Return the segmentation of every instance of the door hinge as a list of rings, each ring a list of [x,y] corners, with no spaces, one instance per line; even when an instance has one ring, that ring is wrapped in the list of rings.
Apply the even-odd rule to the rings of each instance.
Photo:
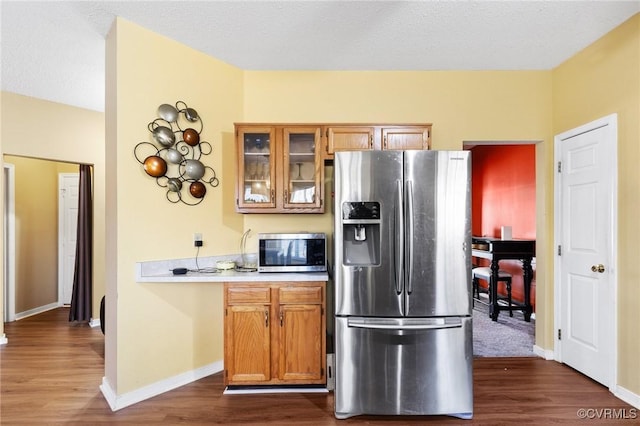
[[[321,376],[324,376],[325,375],[324,368],[321,367],[320,372],[321,372]]]
[[[557,334],[558,341],[559,340],[561,340],[561,329],[558,329]]]
[[[225,316],[228,316],[228,310],[229,309],[225,308]]]
[[[557,172],[560,173],[562,172],[562,165],[561,161],[559,161],[557,167]]]
[[[558,245],[557,253],[559,257],[560,256],[562,255],[561,245]]]

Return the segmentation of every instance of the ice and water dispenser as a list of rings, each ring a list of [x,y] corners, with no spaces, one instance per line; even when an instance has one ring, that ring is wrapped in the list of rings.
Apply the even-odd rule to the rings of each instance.
[[[380,265],[380,204],[377,202],[344,202],[342,205],[342,238],[343,264],[355,266]]]

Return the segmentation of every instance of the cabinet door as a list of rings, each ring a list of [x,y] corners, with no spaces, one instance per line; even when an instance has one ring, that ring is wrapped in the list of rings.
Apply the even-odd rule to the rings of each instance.
[[[251,382],[265,382],[271,379],[271,355],[270,334],[270,305],[233,305],[227,307],[225,321],[225,356],[226,384],[241,384]]]
[[[287,381],[295,381],[307,383],[325,383],[326,356],[325,358],[326,343],[324,306],[325,292],[324,283],[311,282],[286,284],[279,286],[278,297],[279,302],[278,313],[280,323],[278,363],[279,379]]]
[[[382,128],[382,148],[386,150],[429,150],[429,137],[430,129],[427,127],[399,127],[395,128]]]
[[[320,127],[297,128],[285,127],[283,131],[284,156],[283,160],[284,170],[284,185],[283,204],[285,209],[300,208],[320,208],[322,200],[321,187],[323,175],[323,162],[320,154],[321,143],[320,139],[321,131]]]
[[[338,151],[355,151],[372,150],[374,146],[374,127],[345,126],[343,127],[329,127],[327,130],[327,154],[332,155]]]
[[[321,305],[280,305],[280,328],[279,379],[287,381],[322,381],[324,374],[324,361],[322,344],[324,331],[322,309]]]
[[[247,127],[238,127],[237,132],[238,166],[238,180],[236,188],[236,199],[238,209],[272,209],[276,207],[275,164],[275,127]]]

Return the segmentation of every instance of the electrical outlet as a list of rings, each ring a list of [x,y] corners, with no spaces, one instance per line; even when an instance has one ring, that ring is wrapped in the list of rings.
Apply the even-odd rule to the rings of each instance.
[[[197,247],[201,247],[203,246],[203,242],[202,235],[201,233],[195,233],[194,236],[194,246]]]

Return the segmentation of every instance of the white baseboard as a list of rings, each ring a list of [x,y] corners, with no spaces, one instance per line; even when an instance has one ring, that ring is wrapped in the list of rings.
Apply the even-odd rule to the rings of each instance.
[[[631,405],[637,409],[640,409],[640,395],[634,393],[618,385],[615,390],[614,395],[618,398]]]
[[[0,337],[0,345],[6,344],[8,343],[8,339],[6,338],[6,334],[3,333]]]
[[[533,350],[534,354],[546,360],[553,360],[554,358],[554,354],[553,350],[546,350],[536,345],[534,345]]]
[[[56,309],[61,306],[56,302],[49,304],[19,313],[16,313],[15,318],[17,320],[23,319],[28,317],[42,313],[51,310]]]
[[[283,387],[285,388],[263,386],[259,386],[261,387],[242,389],[232,389],[226,388],[223,392],[224,395],[244,394],[265,394],[288,393],[328,393],[329,391],[326,387],[314,388],[311,387],[307,388],[302,387],[290,388]]]
[[[93,318],[89,321],[89,325],[91,328],[100,327],[101,323],[100,319],[98,318]]]
[[[99,387],[113,412],[174,389],[219,372],[223,370],[223,361],[217,361],[210,364],[160,381],[121,395],[117,395],[108,381],[104,376],[102,385]]]

